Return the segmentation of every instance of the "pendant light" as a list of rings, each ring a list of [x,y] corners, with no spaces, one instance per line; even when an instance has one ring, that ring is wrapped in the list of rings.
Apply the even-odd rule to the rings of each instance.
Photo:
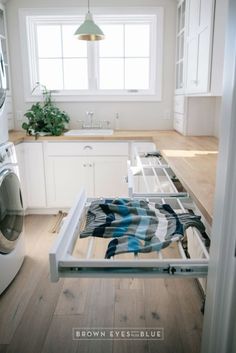
[[[74,34],[79,37],[78,38],[79,40],[94,41],[101,40],[105,38],[104,34],[101,29],[97,26],[93,20],[93,17],[90,11],[90,0],[88,0],[88,11],[86,15],[85,20],[79,27]]]

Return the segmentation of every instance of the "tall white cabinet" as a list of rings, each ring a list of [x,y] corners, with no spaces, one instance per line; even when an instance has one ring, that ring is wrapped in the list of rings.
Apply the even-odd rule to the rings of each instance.
[[[174,129],[184,135],[213,135],[215,131],[216,119],[218,114],[217,110],[219,106],[217,98],[222,95],[223,78],[224,48],[224,41],[227,3],[223,0],[179,0],[177,6],[176,52],[176,86],[173,105],[174,107]]]
[[[187,71],[186,76],[187,80],[186,85],[186,93],[206,93],[210,91],[211,66],[213,39],[213,30],[214,12],[215,0],[189,0],[188,5],[188,19],[187,42]]]

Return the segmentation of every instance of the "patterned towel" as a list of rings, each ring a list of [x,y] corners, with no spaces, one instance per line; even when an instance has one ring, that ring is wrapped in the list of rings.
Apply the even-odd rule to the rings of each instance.
[[[109,258],[118,254],[131,252],[138,253],[147,253],[153,251],[159,251],[167,246],[172,242],[176,241],[184,237],[184,233],[187,228],[191,226],[196,226],[202,234],[205,230],[204,224],[200,221],[200,217],[189,213],[176,214],[169,204],[160,204],[150,203],[144,200],[122,199],[106,199],[104,200],[96,200],[90,205],[87,216],[85,229],[81,233],[81,238],[89,236],[108,238],[115,238],[110,241],[104,258]]]

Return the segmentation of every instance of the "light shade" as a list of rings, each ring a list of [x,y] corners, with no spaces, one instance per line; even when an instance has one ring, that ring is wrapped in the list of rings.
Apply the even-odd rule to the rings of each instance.
[[[93,20],[92,14],[89,11],[86,15],[85,20],[80,27],[76,30],[75,35],[77,35],[80,40],[92,41],[101,40],[105,38],[104,34],[101,29],[97,26]]]

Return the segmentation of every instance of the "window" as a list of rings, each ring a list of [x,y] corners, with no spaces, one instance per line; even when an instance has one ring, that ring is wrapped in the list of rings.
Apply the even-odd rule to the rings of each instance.
[[[25,82],[27,100],[33,100],[30,93],[38,81],[54,92],[57,100],[138,100],[161,100],[161,69],[162,47],[162,12],[159,7],[155,14],[97,14],[95,20],[104,32],[106,37],[103,41],[93,42],[79,41],[73,34],[84,19],[84,15],[79,16],[69,15],[62,16],[50,15],[21,14],[22,27],[24,28],[22,37],[27,36],[27,47],[23,47],[23,52],[28,60],[30,69]]]
[[[49,89],[56,90],[73,90],[88,89],[88,77],[87,73],[88,69],[88,64],[87,47],[86,42],[77,40],[73,35],[78,26],[74,25],[44,25],[40,24],[36,26],[36,44],[37,42],[36,50],[37,56],[35,57],[36,61],[36,67],[38,67],[35,78]]]

